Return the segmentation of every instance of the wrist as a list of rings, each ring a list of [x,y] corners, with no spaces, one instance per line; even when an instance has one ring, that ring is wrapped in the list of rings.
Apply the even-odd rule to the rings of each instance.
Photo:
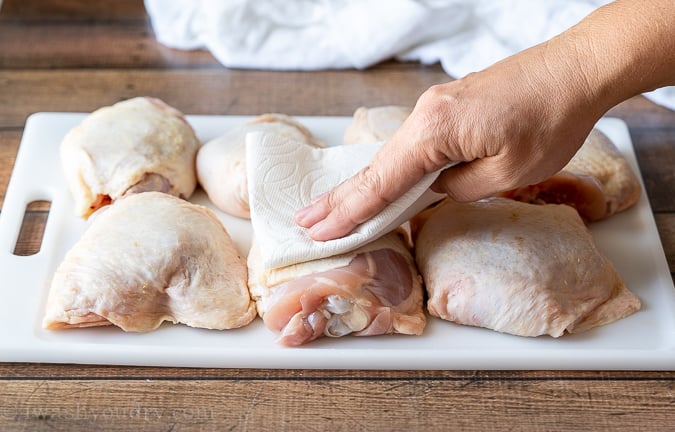
[[[577,65],[579,81],[583,82],[592,105],[602,113],[619,103],[638,94],[663,86],[675,84],[675,11],[675,4],[670,0],[652,0],[648,2],[629,0],[619,0],[598,9],[576,25],[552,41],[565,47],[561,52],[573,56],[569,63]]]

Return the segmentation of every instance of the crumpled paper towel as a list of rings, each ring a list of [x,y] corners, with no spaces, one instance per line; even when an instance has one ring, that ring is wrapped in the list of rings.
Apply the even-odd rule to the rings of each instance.
[[[322,148],[317,148],[273,134],[254,132],[246,136],[247,154],[246,161],[252,226],[266,269],[275,268],[336,255],[353,250],[389,232],[402,224],[429,205],[445,197],[428,189],[441,172],[440,171],[427,175],[401,198],[389,205],[375,217],[359,226],[355,231],[343,238],[322,242],[311,240],[306,229],[297,225],[293,219],[296,211],[310,204],[312,198],[331,189],[366,166],[383,143],[381,142]]]
[[[429,64],[439,62],[446,73],[456,78],[481,70],[506,57],[551,38],[575,24],[607,0],[330,0],[144,0],[157,40],[172,48],[189,49],[207,48],[225,67],[285,70],[307,70],[352,68],[363,69],[390,58]],[[675,87],[667,87],[644,95],[653,101],[675,111]]]

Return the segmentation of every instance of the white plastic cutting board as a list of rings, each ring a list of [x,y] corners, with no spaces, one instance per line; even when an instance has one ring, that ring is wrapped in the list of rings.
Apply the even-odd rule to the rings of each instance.
[[[73,203],[61,172],[58,149],[63,135],[83,119],[84,114],[64,113],[38,113],[28,119],[0,217],[0,361],[175,366],[259,368],[392,369],[576,369],[675,370],[675,291],[645,192],[635,207],[606,221],[592,225],[594,237],[616,266],[628,286],[643,302],[642,310],[626,319],[585,333],[554,339],[549,337],[527,338],[501,334],[485,329],[466,327],[431,318],[423,336],[399,336],[324,338],[301,348],[283,348],[274,343],[275,335],[264,327],[260,318],[243,329],[221,331],[205,330],[167,324],[153,332],[142,334],[126,333],[115,327],[83,329],[53,332],[43,330],[40,325],[51,276],[67,251],[78,239],[86,225],[73,214]],[[36,200],[48,200],[52,203],[40,252],[32,256],[16,256],[12,254],[27,204]],[[203,143],[251,117],[237,116],[187,116]],[[297,117],[321,139],[330,144],[339,144],[349,117]],[[621,120],[606,118],[597,124],[618,146],[638,173],[638,168],[627,128]],[[248,252],[251,230],[249,222],[218,213],[242,253]],[[211,205],[200,191],[191,201]]]

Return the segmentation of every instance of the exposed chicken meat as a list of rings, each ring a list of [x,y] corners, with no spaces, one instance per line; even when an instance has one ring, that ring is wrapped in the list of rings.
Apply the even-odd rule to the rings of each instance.
[[[199,151],[197,157],[197,174],[199,183],[206,192],[212,203],[221,210],[229,214],[243,218],[250,218],[250,214],[246,168],[246,145],[245,138],[248,133],[257,131],[278,134],[299,142],[319,147],[323,146],[312,137],[311,133],[303,126],[292,118],[281,114],[264,114],[247,123],[228,131],[223,135],[204,144]]]
[[[351,334],[358,336],[369,336],[395,333],[415,335],[422,334],[426,321],[423,309],[423,293],[420,279],[409,252],[401,239],[395,232],[351,253],[268,271],[262,271],[258,250],[255,244],[249,256],[249,287],[257,303],[258,311],[268,328],[280,334],[278,341],[281,345],[294,346],[302,345],[322,336],[339,337]]]
[[[171,189],[171,184],[169,180],[159,174],[147,173],[138,182],[125,191],[124,196],[137,193],[156,191],[157,192],[170,193]]]
[[[160,192],[145,192],[121,198],[112,205],[98,211],[85,233],[67,254],[55,273],[51,285],[43,325],[46,329],[115,325],[126,331],[143,332],[155,329],[164,321],[211,329],[224,329],[240,327],[248,323],[255,317],[256,311],[246,286],[247,274],[245,263],[236,250],[227,232],[211,210]]]
[[[639,181],[626,160],[610,140],[599,130],[593,129],[581,148],[568,164],[558,173],[543,182],[506,192],[502,196],[530,203],[554,203],[567,204],[575,208],[586,221],[595,221],[604,219],[633,205],[639,198],[641,189]]]
[[[566,331],[572,333],[607,324],[629,315],[640,309],[640,301],[626,287],[611,262],[596,247],[590,233],[575,210],[565,205],[533,205],[499,198],[479,202],[459,204],[448,201],[420,215],[417,221],[416,260],[429,296],[428,307],[430,314],[455,323],[489,328],[497,331],[523,336],[550,335],[558,338]]]
[[[139,182],[133,185],[122,194],[122,196],[145,192],[154,191],[166,193],[170,193],[171,188],[171,184],[167,179],[160,175],[156,174],[145,174]],[[112,203],[113,201],[109,195],[97,194],[95,200],[90,205],[88,214],[85,216],[90,217],[100,209]]]
[[[158,99],[139,97],[99,109],[88,116],[65,136],[60,147],[62,166],[70,189],[73,195],[77,214],[85,218],[102,206],[113,202],[127,193],[152,190],[162,191],[188,199],[196,187],[196,176],[194,164],[199,142],[192,128],[185,120],[181,113]]]
[[[387,140],[396,132],[412,111],[411,108],[403,106],[382,106],[372,108],[360,107],[354,112],[353,119],[349,126],[345,130],[343,138],[343,144],[353,144],[374,142]]]

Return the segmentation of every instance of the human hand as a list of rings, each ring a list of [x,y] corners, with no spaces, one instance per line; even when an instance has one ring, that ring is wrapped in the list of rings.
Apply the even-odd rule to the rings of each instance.
[[[548,76],[544,68],[533,68],[519,59],[500,63],[486,70],[449,83],[432,87],[421,96],[411,115],[364,169],[315,201],[311,206],[298,212],[295,219],[298,224],[309,229],[310,236],[316,240],[327,240],[343,236],[373,216],[416,184],[424,174],[437,171],[452,161],[465,162],[442,172],[434,185],[434,189],[460,201],[475,200],[523,185],[538,182],[555,173],[572,157],[599,116],[582,116],[574,113],[575,104],[571,93],[583,95],[583,89],[561,89],[560,84]],[[532,53],[529,59],[534,62],[536,53]]]
[[[672,72],[675,62],[674,14],[663,13],[674,8],[671,0],[658,0],[646,3],[635,0],[622,0],[600,8],[576,26],[555,38],[506,59],[482,71],[449,83],[433,86],[421,96],[411,115],[364,169],[296,213],[296,224],[309,229],[309,234],[314,240],[325,241],[346,235],[406,192],[426,174],[440,169],[452,161],[464,162],[443,171],[432,188],[460,201],[474,200],[544,180],[562,168],[574,154],[599,118],[612,106],[636,94],[675,82]]]

